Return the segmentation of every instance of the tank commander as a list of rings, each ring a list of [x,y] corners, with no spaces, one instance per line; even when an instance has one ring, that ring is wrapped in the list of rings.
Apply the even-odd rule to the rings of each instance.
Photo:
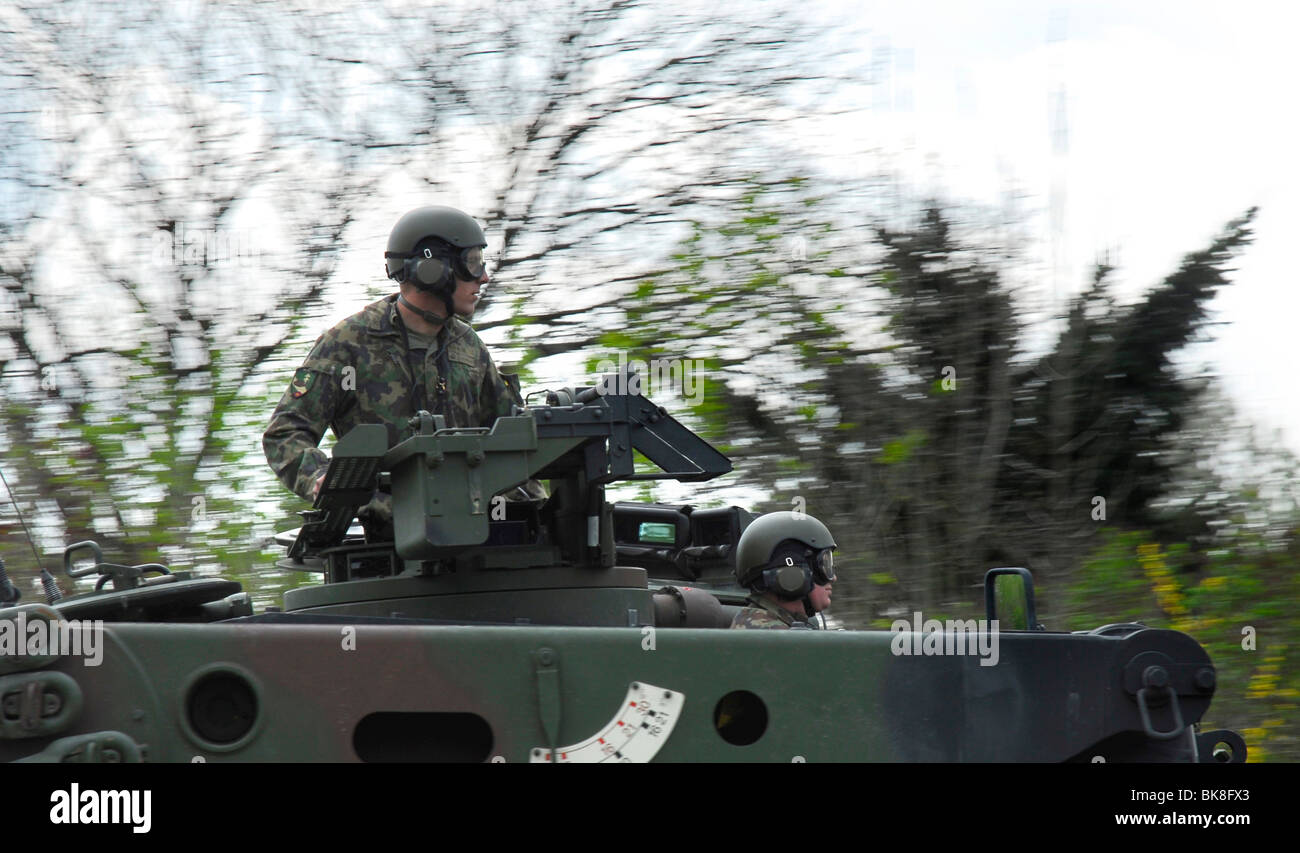
[[[448,427],[488,427],[522,401],[514,378],[500,375],[484,343],[464,319],[472,316],[488,276],[482,252],[487,243],[480,225],[468,215],[451,207],[425,206],[406,213],[392,228],[384,255],[387,277],[399,283],[400,291],[370,305],[321,335],[284,393],[262,438],[267,462],[283,484],[307,501],[314,501],[330,458],[318,446],[327,426],[339,439],[360,423],[385,424],[390,448],[414,433],[408,421],[420,409],[445,416]],[[371,533],[391,527],[391,497],[379,494],[358,514]],[[529,483],[527,496],[544,496],[538,483]]]
[[[806,514],[786,511],[766,514],[755,519],[741,534],[736,551],[736,576],[739,583],[751,590],[747,606],[733,619],[732,628],[815,628],[814,616],[829,606],[835,576],[832,552],[836,545],[827,527],[818,520]]]

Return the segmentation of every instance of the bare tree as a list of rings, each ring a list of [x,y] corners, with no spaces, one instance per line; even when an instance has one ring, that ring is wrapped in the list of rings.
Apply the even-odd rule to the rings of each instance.
[[[244,503],[268,492],[244,487],[248,452],[264,403],[249,391],[283,342],[295,336],[326,291],[348,226],[381,175],[372,155],[369,170],[357,167],[377,138],[332,105],[351,90],[347,66],[324,60],[294,66],[258,61],[283,54],[285,31],[252,19],[252,8],[131,7],[91,2],[7,8],[3,50],[17,64],[3,95],[15,144],[4,151],[3,190],[21,201],[1,222],[5,348],[0,360],[4,394],[6,461],[22,491],[35,496],[43,548],[85,538],[107,538],[117,559],[143,562],[163,553],[185,562],[211,563],[258,548]],[[254,108],[267,98],[309,104],[314,130],[305,134],[300,109]]]
[[[0,251],[3,291],[0,373],[5,405],[0,447],[45,551],[85,537],[107,538],[122,561],[166,557],[182,563],[235,567],[253,564],[276,514],[290,508],[262,463],[256,442],[271,404],[335,301],[360,307],[366,290],[338,276],[352,239],[379,258],[373,219],[390,219],[421,202],[455,199],[493,226],[498,282],[507,294],[479,327],[509,331],[520,362],[581,347],[618,320],[617,305],[646,270],[666,267],[665,254],[703,213],[733,198],[739,177],[764,169],[800,120],[799,104],[827,93],[834,58],[818,40],[822,32],[787,8],[718,10],[642,3],[468,3],[426,9],[417,4],[304,6],[70,3],[5,6],[0,46],[10,63],[0,94],[7,144],[0,156]],[[515,316],[526,308],[550,324],[522,327]]]

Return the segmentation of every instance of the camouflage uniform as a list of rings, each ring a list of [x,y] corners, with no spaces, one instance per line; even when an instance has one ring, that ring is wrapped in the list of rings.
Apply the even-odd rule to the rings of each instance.
[[[811,620],[806,620],[764,598],[756,598],[751,596],[748,600],[749,605],[738,613],[730,627],[734,629],[768,629],[815,628],[816,624]]]
[[[517,392],[499,374],[485,345],[469,325],[455,317],[441,329],[420,364],[411,356],[394,295],[369,305],[322,335],[285,392],[262,439],[267,461],[282,483],[305,500],[314,501],[312,486],[330,457],[317,447],[328,426],[339,439],[361,423],[381,423],[387,427],[390,447],[414,434],[407,421],[420,409],[445,416],[449,427],[491,426],[497,417],[511,414],[512,404],[523,403]],[[392,517],[388,501],[378,498],[367,508],[370,516],[385,520]]]

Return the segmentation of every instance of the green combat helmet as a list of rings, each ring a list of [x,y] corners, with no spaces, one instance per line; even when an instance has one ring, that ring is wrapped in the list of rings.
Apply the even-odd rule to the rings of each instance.
[[[475,282],[483,276],[485,269],[482,250],[487,245],[482,229],[474,219],[459,210],[443,206],[427,206],[410,211],[401,217],[391,231],[385,254],[385,269],[388,277],[399,282],[410,282],[420,289],[438,296],[446,304],[449,316],[454,315],[453,296],[456,278]],[[422,315],[427,314],[402,300],[407,307]],[[442,319],[428,314],[425,319],[439,323]]]
[[[806,513],[783,511],[763,515],[753,521],[743,532],[737,544],[736,559],[736,576],[739,583],[758,592],[772,592],[782,599],[792,601],[804,598],[811,592],[814,583],[823,584],[835,580],[831,551],[837,546],[830,532],[822,522]]]

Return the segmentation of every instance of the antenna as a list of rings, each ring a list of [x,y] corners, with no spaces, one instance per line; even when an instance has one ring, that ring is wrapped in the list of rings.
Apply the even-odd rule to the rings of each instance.
[[[1051,234],[1052,273],[1052,287],[1050,312],[1058,312],[1062,289],[1062,279],[1068,269],[1066,239],[1066,211],[1069,141],[1067,88],[1061,48],[1052,50],[1052,67],[1055,78],[1055,91],[1049,96],[1052,101],[1051,135],[1052,175],[1049,193],[1049,219]],[[1050,16],[1047,40],[1049,44],[1068,42],[1068,10],[1059,7]]]

